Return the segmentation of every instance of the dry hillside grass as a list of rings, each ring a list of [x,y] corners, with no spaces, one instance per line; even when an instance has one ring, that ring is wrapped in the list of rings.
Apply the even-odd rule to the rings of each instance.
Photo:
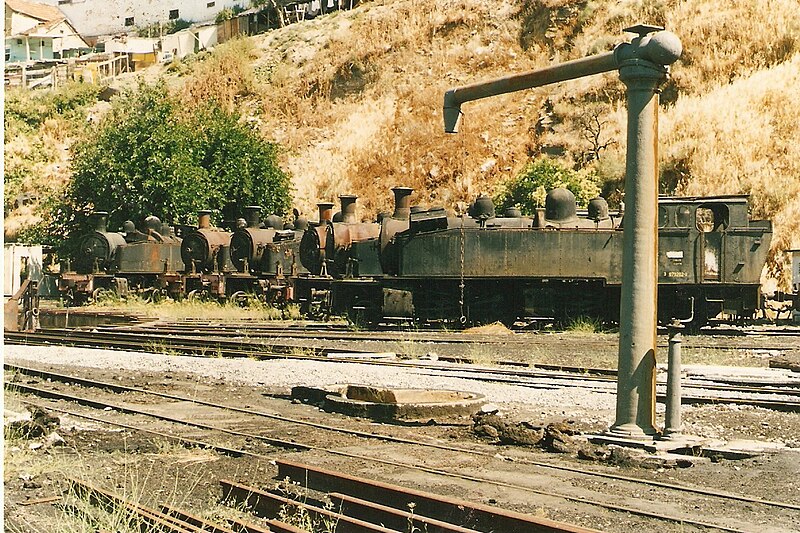
[[[306,215],[314,215],[316,202],[355,192],[365,218],[390,207],[389,189],[397,184],[415,187],[415,202],[455,208],[517,174],[535,156],[552,153],[576,167],[593,167],[608,192],[620,187],[624,169],[625,137],[624,87],[613,73],[467,104],[461,134],[453,136],[442,133],[441,104],[444,91],[454,86],[513,73],[608,50],[626,38],[623,27],[642,22],[664,25],[681,37],[685,51],[663,92],[661,119],[662,192],[684,194],[751,193],[754,215],[774,220],[772,275],[784,275],[780,250],[800,246],[800,167],[797,144],[800,107],[796,106],[800,65],[800,0],[624,0],[617,2],[578,0],[441,0],[386,0],[364,3],[353,11],[339,12],[219,47],[210,58],[182,66],[170,82],[186,97],[187,107],[210,98],[241,109],[266,137],[284,145],[283,164],[293,175],[296,203]],[[601,144],[600,159],[591,159],[593,127]]]

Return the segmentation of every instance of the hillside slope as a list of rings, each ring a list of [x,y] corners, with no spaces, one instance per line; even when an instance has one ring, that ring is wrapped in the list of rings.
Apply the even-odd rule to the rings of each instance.
[[[752,193],[753,216],[773,218],[776,228],[771,265],[772,276],[785,276],[781,250],[800,247],[800,166],[797,143],[800,114],[798,106],[800,66],[800,0],[625,0],[613,3],[583,0],[439,0],[382,0],[221,46],[211,57],[170,69],[170,83],[184,94],[187,105],[210,98],[241,108],[268,138],[284,145],[283,165],[293,174],[296,202],[304,213],[313,216],[315,203],[345,193],[358,193],[362,213],[367,217],[390,207],[389,189],[397,184],[416,188],[415,202],[457,208],[484,191],[492,193],[502,181],[515,176],[531,159],[546,154],[595,173],[612,201],[618,200],[624,172],[625,135],[624,85],[611,73],[467,104],[461,134],[443,134],[441,110],[443,92],[454,86],[524,71],[610,49],[628,37],[621,29],[639,22],[663,25],[680,36],[685,50],[662,94],[660,145],[663,193],[686,194]]]
[[[680,35],[685,51],[662,95],[661,140],[662,192],[681,194],[752,194],[753,216],[774,219],[776,231],[771,262],[774,275],[783,271],[782,250],[800,245],[800,160],[797,145],[800,109],[790,104],[800,96],[800,24],[794,15],[800,11],[800,2],[787,0],[759,2],[741,0],[635,1],[612,3],[562,0],[526,1],[503,0],[426,3],[416,0],[396,0],[362,5],[357,11],[332,15],[255,38],[259,56],[253,64],[261,96],[263,132],[289,147],[286,165],[294,174],[298,198],[309,212],[313,202],[347,192],[359,193],[363,209],[370,215],[389,206],[389,187],[403,184],[417,189],[417,201],[455,206],[517,174],[531,158],[547,152],[579,166],[592,151],[590,118],[597,118],[599,142],[609,146],[590,164],[604,180],[621,187],[624,169],[625,137],[624,87],[613,73],[468,104],[461,135],[451,136],[442,132],[441,101],[444,91],[453,86],[513,73],[608,50],[626,37],[621,29],[640,20],[663,25]]]

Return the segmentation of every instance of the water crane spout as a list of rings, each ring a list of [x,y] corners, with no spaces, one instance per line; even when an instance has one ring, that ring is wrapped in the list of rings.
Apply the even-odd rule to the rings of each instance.
[[[682,46],[678,36],[659,27],[641,24],[624,29],[624,31],[639,34],[629,43],[620,43],[612,51],[567,62],[526,73],[504,77],[450,89],[444,94],[443,112],[445,133],[457,133],[461,115],[461,104],[474,100],[541,86],[615,70],[619,68],[623,62],[634,60],[642,60],[665,68],[676,61],[682,53]]]

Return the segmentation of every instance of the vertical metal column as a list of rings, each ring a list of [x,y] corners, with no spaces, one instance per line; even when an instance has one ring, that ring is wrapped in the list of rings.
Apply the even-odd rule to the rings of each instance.
[[[662,438],[671,439],[677,438],[682,432],[681,407],[681,350],[682,338],[681,331],[684,327],[679,321],[675,320],[668,326],[669,332],[668,371],[666,397],[666,404],[665,425]]]
[[[623,61],[620,67],[620,78],[627,85],[628,113],[628,125],[625,190],[626,210],[624,224],[622,269],[623,275],[621,294],[619,355],[616,421],[610,431],[615,434],[631,438],[647,438],[657,433],[654,422],[657,273],[657,197],[658,193],[657,172],[657,138],[658,88],[666,79],[666,68],[639,58]]]

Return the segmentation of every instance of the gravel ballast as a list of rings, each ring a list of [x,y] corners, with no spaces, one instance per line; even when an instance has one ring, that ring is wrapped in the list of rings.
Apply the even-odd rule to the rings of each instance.
[[[609,385],[606,390],[590,390],[580,387],[578,381],[564,387],[554,387],[550,380],[547,385],[536,388],[478,381],[453,377],[430,375],[430,370],[351,363],[293,360],[267,360],[207,358],[65,347],[12,346],[6,345],[4,349],[6,363],[16,364],[72,366],[145,372],[182,372],[196,375],[210,381],[222,380],[226,383],[274,389],[302,385],[314,387],[345,383],[387,387],[459,390],[483,394],[490,403],[535,405],[537,409],[561,409],[568,405],[572,409],[613,410],[615,405],[615,387]]]

